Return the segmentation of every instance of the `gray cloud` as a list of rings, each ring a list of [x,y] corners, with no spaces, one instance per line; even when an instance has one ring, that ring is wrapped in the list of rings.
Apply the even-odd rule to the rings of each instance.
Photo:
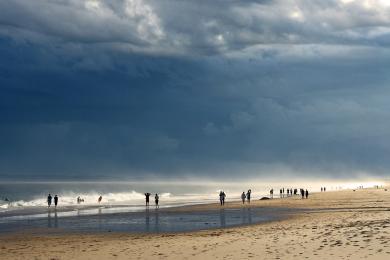
[[[305,176],[356,176],[363,174],[385,176],[390,167],[387,157],[390,147],[388,71],[390,54],[388,48],[389,6],[383,1],[142,1],[135,0],[111,1],[98,0],[82,1],[16,1],[0,1],[0,177],[15,178],[37,177],[68,178],[76,176],[126,177],[155,176],[161,177],[194,175],[198,176],[223,175],[233,177],[240,171],[252,177],[286,174]]]
[[[14,1],[1,1],[0,8],[2,33],[18,37],[27,37],[31,34],[38,34],[36,40],[45,37],[51,37],[63,43],[92,44],[109,44],[111,48],[123,49],[129,51],[186,54],[206,54],[227,53],[231,51],[269,44],[288,44],[292,45],[309,44],[349,45],[370,46],[375,45],[388,46],[389,41],[390,7],[385,1],[378,0],[362,1],[323,0],[309,1],[195,1],[147,1],[131,0],[111,1],[99,0],[77,1],[50,1],[46,0],[28,1],[16,0]]]

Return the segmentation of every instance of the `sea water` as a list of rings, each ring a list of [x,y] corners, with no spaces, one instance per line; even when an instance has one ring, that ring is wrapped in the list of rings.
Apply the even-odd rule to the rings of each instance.
[[[0,197],[4,200],[0,201],[0,232],[40,228],[49,228],[82,231],[120,231],[143,232],[165,232],[186,231],[210,228],[227,227],[237,225],[254,223],[271,220],[277,217],[273,212],[266,209],[223,209],[215,211],[191,212],[167,211],[166,208],[197,204],[219,202],[219,191],[223,189],[227,195],[226,201],[239,200],[241,192],[248,188],[231,184],[220,185],[213,183],[180,183],[176,182],[166,183],[132,182],[9,182],[0,184]],[[47,207],[47,197],[48,193],[59,196],[59,203],[57,208]],[[266,193],[266,187],[258,188],[252,195],[252,199],[258,199]],[[145,207],[145,192],[151,192],[150,207]],[[160,206],[157,210],[154,205],[154,197],[156,193],[160,196]],[[83,203],[77,203],[77,197],[83,198]],[[103,198],[99,204],[98,200],[99,195]]]

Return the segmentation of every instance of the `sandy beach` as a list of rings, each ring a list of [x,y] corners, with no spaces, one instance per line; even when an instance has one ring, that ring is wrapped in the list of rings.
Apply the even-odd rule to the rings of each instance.
[[[193,232],[152,234],[106,233],[52,233],[45,230],[40,230],[28,232],[0,234],[0,259],[186,259],[350,259],[390,259],[390,190],[378,189],[353,190],[318,193],[314,194],[303,200],[298,197],[260,201],[252,201],[250,207],[279,207],[305,210],[290,215],[287,219],[259,224],[231,228],[206,230]],[[178,211],[219,210],[220,206],[216,204],[209,204],[169,209]],[[226,203],[225,208],[239,208],[243,207],[240,202]]]

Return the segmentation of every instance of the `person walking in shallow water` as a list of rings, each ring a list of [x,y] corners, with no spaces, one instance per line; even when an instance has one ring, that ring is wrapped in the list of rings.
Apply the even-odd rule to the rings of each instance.
[[[55,207],[57,207],[58,201],[58,197],[56,194],[54,198],[54,203]]]
[[[241,195],[242,203],[245,204],[245,202],[246,196],[244,190]]]
[[[48,206],[49,207],[50,207],[52,202],[52,198],[51,194],[48,194],[47,200]]]

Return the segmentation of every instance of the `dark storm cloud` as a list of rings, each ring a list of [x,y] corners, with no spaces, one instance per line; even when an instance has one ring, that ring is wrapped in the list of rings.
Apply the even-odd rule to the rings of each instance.
[[[390,166],[386,156],[390,150],[389,91],[389,36],[390,10],[385,1],[149,1],[134,0],[118,1],[91,0],[87,1],[58,0],[17,1],[0,1],[0,176],[7,178],[37,177],[70,178],[75,176],[115,178],[120,177],[135,178],[141,175],[162,177],[175,176],[205,176],[225,174],[233,177],[240,171],[256,177],[271,174],[331,176],[385,175]]]

